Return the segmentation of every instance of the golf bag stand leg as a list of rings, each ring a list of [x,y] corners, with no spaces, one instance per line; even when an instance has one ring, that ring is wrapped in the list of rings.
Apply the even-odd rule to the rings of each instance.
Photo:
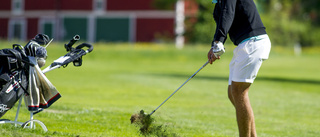
[[[27,121],[20,126],[23,128],[35,129],[36,128],[36,124],[40,125],[40,126],[43,130],[43,131],[47,132],[48,130],[44,123],[38,120],[34,119],[33,120],[33,115],[37,113],[34,113],[36,112],[30,111],[30,120]]]
[[[15,126],[17,126],[18,118],[21,105],[23,96],[21,96],[21,99],[20,97],[19,101],[16,114],[14,122],[15,122]]]

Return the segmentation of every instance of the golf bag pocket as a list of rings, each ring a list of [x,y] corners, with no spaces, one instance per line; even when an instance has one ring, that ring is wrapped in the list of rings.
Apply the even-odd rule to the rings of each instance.
[[[26,88],[27,84],[26,77],[23,71],[15,71],[11,74],[8,74],[9,78],[9,79],[5,84],[1,85],[0,100],[0,117],[2,117],[7,111],[13,107],[15,103],[19,100],[24,93],[24,88]],[[3,77],[3,74],[2,75]],[[21,87],[22,86],[24,87]]]
[[[3,49],[1,50],[0,51],[0,57],[1,69],[1,73],[6,72],[12,72],[14,71],[22,68],[22,61],[21,63],[22,58],[21,53],[19,51],[12,49]]]
[[[13,57],[7,57],[7,60],[8,70],[11,71],[11,72],[16,70],[20,68],[20,66],[17,59]]]

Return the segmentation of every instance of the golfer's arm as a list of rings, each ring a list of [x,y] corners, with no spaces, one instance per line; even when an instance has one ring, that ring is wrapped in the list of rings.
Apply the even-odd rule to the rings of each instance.
[[[235,14],[236,0],[223,0],[221,4],[221,8],[220,15],[218,22],[216,22],[217,26],[216,25],[216,30],[214,38],[214,41],[219,41],[223,43],[224,43],[227,37],[228,32],[233,22]]]

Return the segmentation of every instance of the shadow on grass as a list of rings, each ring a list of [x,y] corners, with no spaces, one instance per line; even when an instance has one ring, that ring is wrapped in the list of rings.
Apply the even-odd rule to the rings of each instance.
[[[320,84],[320,80],[304,79],[291,79],[287,78],[275,77],[259,77],[259,76],[255,79],[257,80],[270,81],[285,82],[291,83],[304,84],[313,84],[318,85]]]
[[[255,81],[264,81],[281,82],[291,83],[302,84],[309,84],[320,85],[320,80],[306,79],[294,79],[278,77],[263,77],[265,76],[260,77],[258,76]],[[222,81],[228,81],[228,77],[218,76],[210,76],[196,75],[193,79],[207,80]],[[181,78],[185,78],[186,80],[192,75],[176,74],[172,74],[166,73],[168,74],[152,73],[148,73],[143,75],[150,75],[162,77],[170,77]]]

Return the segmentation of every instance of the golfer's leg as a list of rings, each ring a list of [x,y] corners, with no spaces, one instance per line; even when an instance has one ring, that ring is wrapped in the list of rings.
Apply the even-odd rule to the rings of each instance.
[[[248,137],[252,136],[254,137],[256,136],[256,132],[255,130],[253,110],[252,111],[251,105],[249,99],[248,93],[251,83],[239,82],[232,82],[231,87],[231,91],[234,101],[234,105],[236,109],[236,114],[239,131],[239,136],[242,137]]]
[[[251,137],[256,137],[257,135],[255,126],[254,113],[252,113],[253,117],[253,119],[251,125]]]
[[[231,90],[231,85],[228,85],[228,97],[230,101],[233,105],[234,107],[234,101]]]

